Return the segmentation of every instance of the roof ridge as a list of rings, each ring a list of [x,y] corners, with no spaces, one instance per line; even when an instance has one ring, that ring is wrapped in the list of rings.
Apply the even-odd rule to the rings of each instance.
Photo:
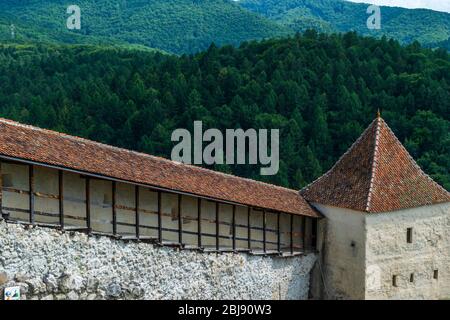
[[[127,152],[133,154],[146,157],[160,161],[170,163],[176,165],[185,166],[192,169],[216,174],[224,176],[230,178],[234,178],[260,184],[266,186],[278,188],[278,189],[297,193],[297,190],[292,189],[280,186],[267,183],[260,181],[225,173],[201,167],[195,165],[182,163],[178,162],[165,158],[156,156],[141,152],[135,151],[129,149],[118,147],[95,141],[81,137],[48,129],[42,128],[36,126],[25,124],[12,120],[0,117],[0,122],[6,123],[12,125],[19,127],[22,127],[47,133],[66,138],[79,142],[82,142],[96,145],[107,148],[112,150],[119,151]]]
[[[398,138],[393,131],[385,121],[383,121],[388,131],[393,135],[395,139],[403,150],[404,150],[408,158],[414,166],[418,169],[421,174],[439,188],[450,196],[450,192],[448,191],[442,186],[433,179],[419,166],[417,162],[411,155],[406,148],[401,142]]]
[[[371,175],[370,183],[367,197],[366,208],[366,212],[369,212],[371,203],[372,195],[374,187],[374,182],[376,174],[377,166],[377,162],[379,141],[381,122],[384,120],[379,116],[378,116],[375,121],[376,121],[376,128],[374,146],[373,154],[372,158]]]
[[[339,163],[345,158],[347,154],[349,154],[362,139],[365,135],[370,129],[375,121],[377,121],[377,119],[376,119],[371,122],[371,123],[348,149],[343,153],[332,167],[325,173],[321,176],[320,176],[316,179],[300,190],[301,191],[299,192],[308,190],[310,186],[314,184],[324,178],[328,176]]]

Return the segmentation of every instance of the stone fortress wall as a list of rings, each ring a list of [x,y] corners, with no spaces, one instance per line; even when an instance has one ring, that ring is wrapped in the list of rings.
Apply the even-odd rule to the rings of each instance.
[[[0,292],[4,287],[21,286],[22,298],[29,299],[307,299],[310,286],[310,272],[316,260],[316,254],[312,253],[293,257],[263,256],[240,253],[205,253],[188,250],[182,250],[140,242],[118,240],[103,236],[91,236],[78,232],[64,232],[54,229],[21,225],[0,221]]]

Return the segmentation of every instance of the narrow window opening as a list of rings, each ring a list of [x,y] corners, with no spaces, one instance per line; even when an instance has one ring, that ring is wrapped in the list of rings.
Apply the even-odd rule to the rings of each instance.
[[[393,275],[392,278],[392,285],[395,287],[397,287],[397,275]]]
[[[434,270],[433,275],[433,279],[437,280],[438,278],[438,270]]]
[[[414,273],[411,273],[410,276],[410,282],[413,283],[414,281]]]
[[[413,241],[413,228],[407,228],[407,243],[412,243]]]

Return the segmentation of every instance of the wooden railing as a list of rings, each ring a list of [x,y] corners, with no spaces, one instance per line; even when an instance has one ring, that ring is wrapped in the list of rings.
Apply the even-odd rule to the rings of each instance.
[[[237,223],[237,204],[232,204],[231,222],[220,221],[220,206],[231,204],[208,199],[197,198],[197,217],[182,216],[182,195],[175,192],[170,193],[177,195],[178,223],[177,228],[168,228],[163,225],[164,217],[174,217],[170,214],[164,213],[162,209],[162,195],[169,192],[134,185],[134,207],[122,205],[117,203],[117,181],[111,181],[112,189],[112,203],[108,205],[102,204],[102,208],[111,208],[111,221],[97,221],[92,213],[91,187],[90,181],[95,178],[85,176],[85,199],[64,196],[64,171],[58,169],[58,186],[59,194],[47,194],[36,190],[34,165],[28,165],[28,191],[8,186],[2,186],[0,194],[0,207],[3,218],[10,222],[35,225],[56,228],[69,231],[75,230],[85,232],[91,235],[105,235],[124,240],[146,241],[162,245],[177,246],[183,249],[196,249],[217,252],[231,251],[236,252],[245,251],[253,254],[291,256],[315,250],[317,235],[317,219],[280,212],[276,212],[260,208],[247,207],[246,219],[247,224]],[[140,208],[140,192],[145,189],[157,193],[157,211]],[[27,209],[4,206],[5,198],[8,194],[28,195],[29,204]],[[36,210],[36,199],[58,200],[58,212],[45,212],[41,210]],[[65,210],[65,202],[85,204],[85,217],[81,217]],[[215,219],[206,219],[202,208],[202,201],[214,202]],[[135,218],[134,223],[118,222],[118,210],[134,212]],[[102,232],[93,228],[93,223],[104,223],[112,226],[112,232]],[[153,225],[148,225],[141,222],[141,215],[155,215],[157,223]],[[196,231],[184,230],[183,225],[184,221],[197,222]],[[262,214],[261,226],[252,225],[252,216],[256,213]],[[267,226],[267,214],[276,215],[276,224],[272,226]],[[44,223],[36,222],[36,216],[54,218],[51,223]],[[177,241],[169,241],[163,236],[168,232],[177,234]],[[205,223],[215,224],[215,232],[204,232]],[[134,229],[133,233],[119,233],[119,226],[130,227]],[[227,226],[231,229],[230,235],[220,234],[220,226]],[[141,234],[141,230],[154,230],[154,236],[146,236]],[[231,240],[231,246],[221,246],[220,239]],[[15,219],[13,213],[27,214],[28,218]],[[294,219],[301,219],[300,228],[294,229]],[[196,242],[190,242],[183,238],[189,235],[195,236]],[[67,218],[79,222],[77,225],[66,225]],[[289,219],[289,227],[281,224],[281,217]],[[207,238],[215,240],[213,245],[205,246],[204,243]],[[237,228],[246,229],[246,234],[238,234]],[[262,239],[256,239],[255,232],[262,234]],[[276,241],[268,240],[268,234],[273,238],[276,234]],[[3,185],[2,181],[0,173],[0,185]],[[274,247],[277,249],[268,249],[268,246]]]

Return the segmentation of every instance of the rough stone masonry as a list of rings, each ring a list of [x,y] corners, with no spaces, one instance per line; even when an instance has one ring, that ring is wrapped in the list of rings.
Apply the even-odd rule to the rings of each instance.
[[[308,299],[310,272],[316,260],[315,254],[287,258],[255,256],[239,253],[206,253],[155,246],[147,243],[126,242],[105,237],[93,236],[75,232],[64,232],[53,229],[12,224],[0,220],[0,290],[3,299],[3,288],[13,286],[21,286],[22,299],[227,299]]]

